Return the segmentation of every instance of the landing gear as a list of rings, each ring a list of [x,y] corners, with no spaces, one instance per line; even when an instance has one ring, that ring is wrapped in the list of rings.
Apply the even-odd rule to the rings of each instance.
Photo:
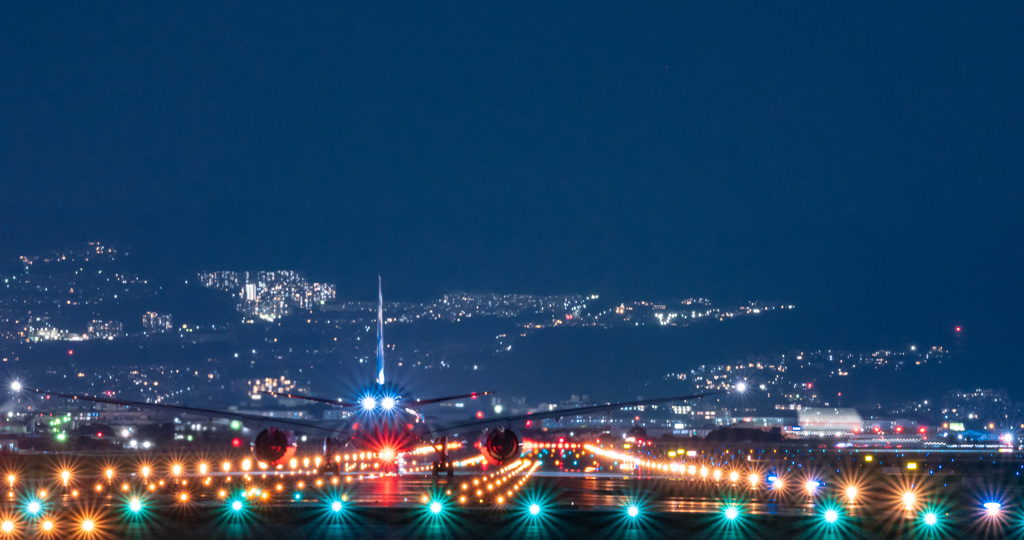
[[[442,436],[439,441],[433,444],[438,453],[438,459],[433,463],[432,470],[432,481],[435,488],[441,471],[444,470],[446,473],[448,483],[452,482],[454,478],[454,468],[453,463],[449,460],[447,450],[447,436]]]

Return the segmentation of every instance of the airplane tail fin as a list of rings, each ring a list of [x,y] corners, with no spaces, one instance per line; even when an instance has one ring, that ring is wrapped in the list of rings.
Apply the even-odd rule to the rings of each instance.
[[[376,380],[377,384],[382,385],[385,383],[384,372],[384,353],[383,330],[383,317],[381,283],[381,279],[378,275],[378,312],[377,341],[377,371]]]

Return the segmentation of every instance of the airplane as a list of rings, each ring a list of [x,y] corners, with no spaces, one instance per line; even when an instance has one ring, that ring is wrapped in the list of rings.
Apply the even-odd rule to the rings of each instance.
[[[288,463],[298,450],[296,432],[318,431],[331,433],[323,439],[322,453],[329,459],[347,448],[362,452],[371,452],[390,463],[399,455],[424,446],[432,447],[438,455],[432,466],[434,477],[444,470],[450,478],[453,474],[453,464],[448,458],[448,435],[464,434],[468,430],[482,430],[476,445],[487,463],[493,466],[503,466],[518,459],[522,451],[522,439],[513,427],[522,422],[526,428],[536,420],[603,412],[626,408],[697,399],[722,392],[713,392],[612,403],[569,409],[560,409],[471,421],[447,426],[429,426],[419,409],[426,405],[460,399],[477,399],[497,392],[478,392],[421,400],[406,398],[386,384],[384,365],[383,310],[380,276],[378,282],[376,369],[373,390],[351,401],[290,393],[262,392],[272,396],[303,400],[359,410],[355,420],[342,429],[293,420],[179,405],[157,404],[106,397],[74,394],[26,388],[18,381],[11,385],[14,392],[23,390],[42,395],[107,404],[183,412],[212,417],[230,418],[257,424],[262,428],[251,442],[251,451],[256,461],[274,467]]]

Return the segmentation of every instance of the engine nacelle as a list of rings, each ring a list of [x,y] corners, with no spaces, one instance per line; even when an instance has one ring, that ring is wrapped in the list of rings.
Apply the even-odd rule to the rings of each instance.
[[[251,446],[254,457],[260,462],[264,462],[271,466],[285,464],[295,455],[297,448],[296,440],[293,432],[272,427],[268,427],[259,432],[253,441]]]
[[[511,462],[520,457],[522,449],[521,443],[519,437],[510,429],[501,427],[493,430],[489,430],[481,439],[479,445],[482,453],[487,462],[494,466],[501,466]]]

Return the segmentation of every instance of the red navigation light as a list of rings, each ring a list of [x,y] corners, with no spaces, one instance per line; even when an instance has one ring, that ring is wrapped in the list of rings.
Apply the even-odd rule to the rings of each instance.
[[[101,432],[97,432],[96,436],[99,438],[101,438],[103,437],[103,433]]]
[[[962,330],[961,326],[956,326],[955,328],[955,332],[960,333]]]
[[[902,426],[897,426],[895,429],[896,433],[902,433],[903,429]]]
[[[524,427],[529,428],[532,426],[532,420],[527,420]]]
[[[573,315],[571,314],[567,314],[566,317],[567,320],[571,320],[573,319]]]
[[[68,350],[68,355],[73,355],[73,350]]]
[[[476,416],[478,419],[482,419],[484,416],[484,415],[483,411],[477,411]]]
[[[475,392],[474,391],[471,395],[471,399],[473,400],[477,399],[477,396]]]
[[[924,427],[920,427],[919,429],[919,433],[924,434],[926,432],[926,428]]]
[[[807,383],[807,388],[809,389],[813,388],[813,383]]]
[[[231,442],[232,446],[236,448],[238,448],[242,446],[242,440],[239,438],[233,438]]]
[[[560,443],[564,443],[565,441],[564,437],[560,437],[558,441]]]

